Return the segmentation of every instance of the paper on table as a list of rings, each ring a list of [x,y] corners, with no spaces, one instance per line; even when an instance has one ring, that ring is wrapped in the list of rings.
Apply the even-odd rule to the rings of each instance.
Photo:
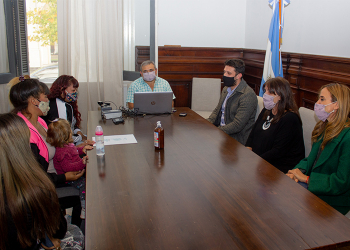
[[[122,144],[126,144],[137,143],[136,139],[133,134],[128,134],[124,135],[118,135],[104,136],[104,145],[111,145]],[[92,137],[92,140],[95,141],[95,137]],[[96,142],[94,145],[95,146]]]

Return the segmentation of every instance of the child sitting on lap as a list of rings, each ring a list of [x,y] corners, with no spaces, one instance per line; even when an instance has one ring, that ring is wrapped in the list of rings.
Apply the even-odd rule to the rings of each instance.
[[[69,122],[67,120],[58,118],[53,121],[48,127],[47,134],[47,142],[56,148],[56,152],[53,159],[54,166],[58,174],[63,174],[67,172],[76,171],[82,171],[86,167],[86,163],[88,158],[87,155],[80,159],[80,155],[86,154],[86,150],[89,150],[93,148],[92,146],[88,145],[84,147],[77,147],[73,144],[72,133]],[[82,209],[81,218],[85,220],[85,177],[83,176],[75,181],[67,182],[71,185],[79,189]]]

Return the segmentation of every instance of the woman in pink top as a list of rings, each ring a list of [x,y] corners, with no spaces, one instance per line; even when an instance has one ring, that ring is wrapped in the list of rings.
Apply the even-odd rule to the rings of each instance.
[[[84,155],[81,159],[79,155],[83,155],[87,152],[85,151],[94,148],[89,145],[82,147],[76,147],[73,143],[72,133],[69,122],[64,119],[58,118],[53,121],[49,126],[47,132],[47,137],[46,141],[57,149],[53,160],[54,166],[58,174],[63,174],[67,172],[74,171],[81,171],[85,169],[88,157]],[[85,177],[83,176],[77,180],[69,182],[70,185],[79,189],[80,194],[80,198],[82,209],[81,218],[84,219],[85,217]]]
[[[31,149],[36,159],[46,173],[49,165],[49,158],[54,157],[49,155],[49,148],[45,141],[47,134],[47,126],[44,120],[39,117],[47,114],[49,107],[49,101],[47,97],[49,90],[47,86],[36,79],[32,79],[27,76],[20,76],[12,79],[9,83],[10,90],[9,93],[9,98],[14,108],[12,112],[16,114],[24,120],[30,131],[30,143]],[[60,197],[59,201],[62,209],[73,207],[72,218],[72,224],[80,226],[81,223],[80,214],[81,209],[79,195],[73,195],[75,196]],[[63,174],[47,173],[50,178],[56,187],[57,188],[64,186],[66,182],[76,180],[84,174],[84,171],[73,171]]]

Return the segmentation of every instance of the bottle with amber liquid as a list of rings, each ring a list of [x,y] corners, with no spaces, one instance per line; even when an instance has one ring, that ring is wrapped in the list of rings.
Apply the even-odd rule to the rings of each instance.
[[[154,143],[155,149],[163,149],[164,147],[164,130],[161,126],[161,122],[159,120],[157,123],[157,126],[154,131]]]

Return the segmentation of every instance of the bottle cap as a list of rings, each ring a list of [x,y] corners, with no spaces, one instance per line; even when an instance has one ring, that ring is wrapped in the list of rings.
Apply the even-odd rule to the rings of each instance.
[[[100,136],[98,135],[103,135],[103,130],[101,126],[97,126],[95,131],[95,135]]]
[[[157,121],[157,126],[161,126],[161,121]]]

